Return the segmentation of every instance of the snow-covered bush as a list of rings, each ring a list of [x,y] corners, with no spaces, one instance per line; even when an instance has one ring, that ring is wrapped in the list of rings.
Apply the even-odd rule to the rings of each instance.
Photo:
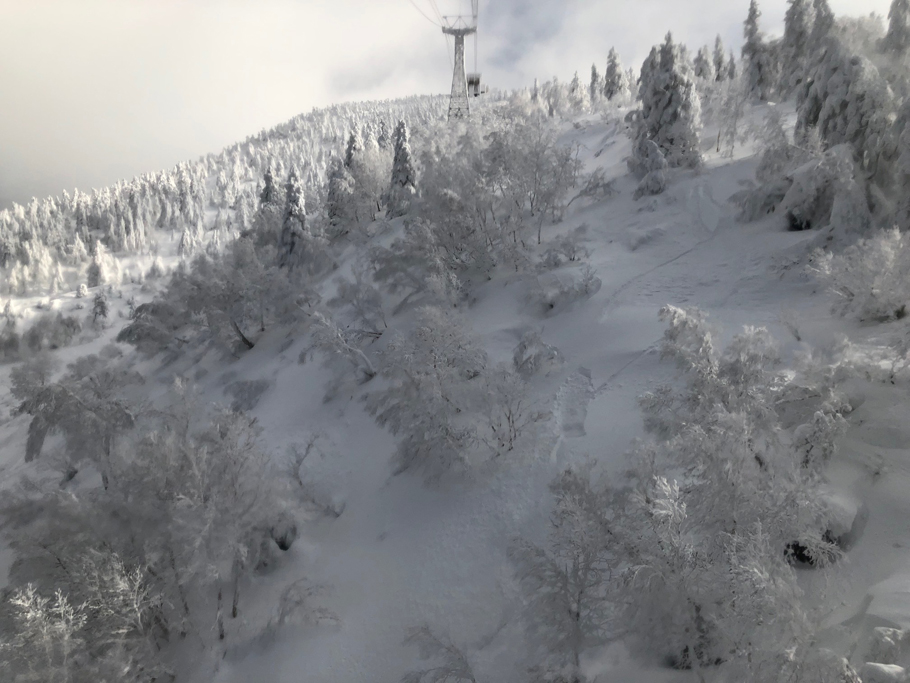
[[[468,659],[463,650],[456,645],[449,639],[440,637],[433,632],[427,624],[409,630],[403,644],[417,647],[420,660],[434,663],[429,668],[411,670],[402,679],[402,683],[454,683],[461,681],[468,683],[476,683],[476,679]]]
[[[633,195],[634,199],[661,194],[666,188],[668,180],[667,173],[669,166],[661,150],[653,140],[642,138],[636,144],[629,162],[630,170],[641,180]]]
[[[532,283],[532,287],[529,292],[530,300],[534,306],[542,315],[552,315],[564,311],[576,302],[589,298],[598,292],[602,285],[602,281],[597,276],[593,268],[585,264],[584,268],[563,269],[544,273],[536,276]]]
[[[541,338],[540,333],[534,330],[530,330],[523,335],[513,354],[513,365],[516,371],[526,379],[540,373],[545,373],[559,366],[562,362],[562,357],[557,348],[544,342]]]
[[[864,321],[885,321],[903,318],[907,313],[907,307],[910,299],[910,248],[906,235],[895,228],[861,240],[838,255],[816,251],[813,255],[812,269],[818,277],[838,299],[834,308],[842,315],[851,315]]]

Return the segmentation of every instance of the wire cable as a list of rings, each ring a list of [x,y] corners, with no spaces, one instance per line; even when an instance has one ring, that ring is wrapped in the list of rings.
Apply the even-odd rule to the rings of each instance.
[[[434,25],[441,28],[441,24],[437,23],[423,12],[413,0],[409,0],[410,3],[418,12],[422,16],[428,21]]]

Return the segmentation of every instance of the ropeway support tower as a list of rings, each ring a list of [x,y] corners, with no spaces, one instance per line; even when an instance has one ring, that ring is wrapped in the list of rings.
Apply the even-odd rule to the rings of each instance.
[[[475,96],[480,94],[480,73],[465,74],[465,36],[475,35],[475,72],[476,70],[476,38],[479,0],[471,0],[471,16],[442,17],[445,23],[441,30],[444,34],[453,36],[455,45],[454,54],[454,69],[448,116],[449,120],[466,118],[470,115],[469,96],[469,84],[471,89],[471,94]]]
[[[446,26],[442,28],[444,34],[453,36],[455,45],[454,56],[454,69],[448,116],[448,120],[466,118],[470,115],[467,78],[465,68],[465,37],[476,33],[476,26],[470,26],[454,27]]]

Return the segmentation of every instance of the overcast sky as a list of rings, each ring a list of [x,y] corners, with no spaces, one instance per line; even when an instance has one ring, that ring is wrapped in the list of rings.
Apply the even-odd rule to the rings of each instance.
[[[0,0],[0,208],[78,187],[87,190],[204,155],[319,105],[448,91],[452,76],[445,36],[428,19],[461,13],[470,3],[463,0],[411,0]],[[693,48],[712,41],[718,32],[737,51],[749,0],[480,0],[479,67],[490,86],[506,88],[529,86],[534,77],[569,79],[577,69],[586,79],[593,61],[603,68],[609,48],[615,45],[624,63],[638,70],[651,45],[660,41],[668,29]],[[891,0],[829,0],[836,14],[886,13]],[[764,30],[780,34],[786,0],[761,0]],[[468,70],[473,68],[473,46],[469,43]]]

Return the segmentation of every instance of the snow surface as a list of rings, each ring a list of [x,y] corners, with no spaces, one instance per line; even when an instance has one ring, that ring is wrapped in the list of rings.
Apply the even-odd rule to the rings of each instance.
[[[331,588],[322,602],[338,616],[337,623],[288,628],[269,641],[242,638],[220,658],[203,658],[185,680],[288,683],[392,683],[416,665],[416,652],[401,646],[406,630],[424,622],[466,648],[479,681],[522,681],[528,654],[518,613],[520,595],[504,550],[517,534],[539,542],[545,537],[551,502],[547,485],[566,464],[592,459],[610,476],[620,477],[628,465],[626,453],[643,430],[636,400],[641,393],[675,375],[672,366],[659,360],[658,345],[664,331],[656,313],[662,305],[699,306],[731,337],[745,324],[768,326],[781,342],[785,357],[807,344],[823,345],[839,334],[849,334],[859,352],[874,350],[905,329],[900,323],[866,329],[830,316],[828,299],[796,263],[815,233],[787,233],[780,215],[750,224],[738,224],[729,197],[751,183],[756,162],[747,146],[732,159],[721,158],[705,143],[706,165],[700,172],[672,170],[665,194],[633,201],[636,182],[624,169],[630,145],[618,126],[590,115],[565,126],[562,142],[576,145],[588,171],[603,166],[619,193],[600,202],[574,202],[562,223],[547,230],[550,238],[582,228],[601,289],[547,317],[529,303],[530,276],[500,276],[479,288],[466,316],[492,359],[507,361],[523,333],[532,328],[559,351],[565,363],[533,381],[535,396],[554,416],[533,451],[512,456],[466,479],[451,478],[431,487],[412,474],[391,477],[389,460],[396,442],[365,413],[357,387],[323,402],[329,372],[317,362],[297,363],[308,341],[293,330],[273,333],[232,364],[205,358],[162,368],[145,361],[152,393],[160,394],[177,371],[196,377],[201,392],[213,402],[230,404],[233,382],[269,382],[253,408],[276,459],[317,436],[318,453],[307,460],[304,468],[341,516],[311,516],[286,558],[274,572],[251,579],[244,592],[246,620],[271,611],[282,588],[302,576]],[[846,520],[863,508],[869,520],[844,560],[827,575],[804,571],[805,586],[824,598],[826,641],[860,663],[874,626],[910,627],[910,398],[903,387],[868,384],[850,420],[851,428],[829,477]],[[584,666],[604,681],[691,681],[693,675],[631,660],[620,644],[591,655]],[[0,399],[0,475],[6,486],[27,470],[23,457],[27,418],[6,418],[13,401],[5,391]],[[111,329],[96,340],[59,352],[67,360],[96,351],[117,332],[127,296],[148,297],[135,286],[114,302]],[[66,312],[75,303],[71,294],[58,297],[54,304]],[[780,321],[796,319],[802,343]],[[0,571],[9,565],[10,553],[0,550]],[[8,368],[0,368],[0,384],[7,385]],[[31,309],[35,301],[20,301],[19,310]]]

